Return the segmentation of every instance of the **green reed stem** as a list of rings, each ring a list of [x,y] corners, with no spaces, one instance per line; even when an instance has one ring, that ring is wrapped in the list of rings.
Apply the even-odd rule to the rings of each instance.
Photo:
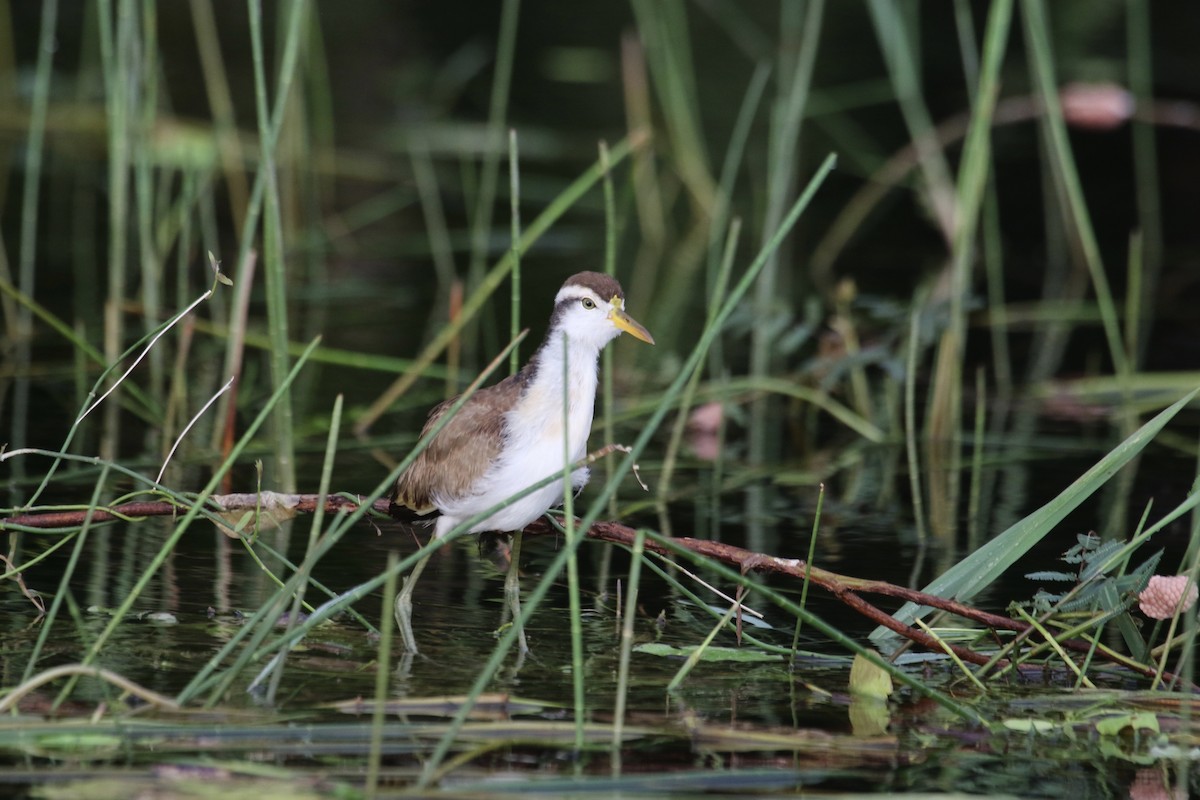
[[[967,514],[968,526],[968,545],[971,550],[977,547],[981,538],[981,501],[983,486],[983,462],[985,447],[984,437],[986,428],[987,404],[987,384],[985,371],[982,367],[977,369],[975,382],[976,398],[973,441],[972,446],[971,475]]]
[[[694,76],[694,61],[691,51],[687,7],[681,0],[634,0],[632,6],[652,78],[657,87],[672,154],[682,179],[703,207],[707,207],[711,191],[711,182],[698,110],[701,106]]]
[[[269,109],[263,37],[261,0],[247,0],[253,58],[257,120],[260,140],[260,172],[263,188],[263,262],[266,287],[268,329],[272,345],[269,359],[272,385],[278,387],[291,372],[288,355],[288,298],[279,184],[275,156],[279,138],[290,97],[308,5],[304,0],[291,0],[287,6],[283,53],[278,70],[274,109]],[[283,492],[294,492],[296,484],[292,396],[282,395],[272,418],[276,480]]]
[[[136,90],[138,82],[134,67],[138,50],[134,25],[136,12],[133,0],[118,0],[114,27],[113,0],[99,0],[100,49],[106,89],[108,180],[109,207],[108,234],[109,238],[107,295],[104,307],[104,356],[107,363],[115,363],[124,339],[124,320],[121,310],[127,278],[127,221],[129,214],[129,171],[131,143],[129,116],[133,101],[130,92]],[[119,417],[116,405],[109,405],[104,411],[100,440],[100,456],[106,460],[115,460],[119,435]]]
[[[778,229],[794,192],[804,109],[807,105],[819,45],[825,4],[823,0],[814,0],[800,9],[798,4],[781,4],[782,42],[778,59],[779,93],[772,110],[768,161],[771,165],[763,227],[763,239]],[[760,467],[771,454],[770,442],[777,442],[769,416],[768,398],[758,398],[750,406],[748,461]],[[752,311],[759,320],[770,319],[778,310],[779,272],[779,253],[774,249],[763,271],[763,279],[756,283]],[[755,325],[751,336],[750,375],[760,378],[770,375],[776,352],[775,342],[769,333],[769,326]]]
[[[151,0],[141,0],[141,30],[140,45],[142,56],[138,61],[141,87],[133,107],[135,144],[132,162],[133,189],[136,201],[135,230],[139,258],[137,274],[143,311],[142,325],[147,332],[156,326],[163,313],[163,285],[162,264],[155,243],[155,208],[154,185],[155,173],[150,143],[157,113],[157,55],[158,51],[156,3]],[[149,393],[156,401],[165,394],[165,353],[157,349],[148,354]],[[153,445],[161,449],[164,435],[168,438],[171,432],[161,429],[155,432],[161,440]]]
[[[471,249],[467,280],[468,292],[474,292],[484,279],[484,269],[489,257],[488,240],[490,236],[499,175],[500,154],[504,151],[501,145],[506,121],[519,20],[520,0],[504,0],[502,5],[494,74],[490,95],[486,145],[483,150],[475,205],[471,217]],[[469,355],[475,347],[475,340],[469,337],[466,343]]]
[[[631,549],[631,558],[620,636],[617,686],[613,716],[612,739],[612,770],[614,775],[619,775],[621,770],[620,751],[623,735],[628,696],[631,658],[640,587],[640,576],[644,553],[645,531],[639,528],[636,532],[634,543]]]
[[[954,217],[949,327],[943,335],[938,351],[930,411],[929,432],[937,441],[930,441],[931,463],[939,467],[930,481],[945,481],[945,508],[931,502],[931,518],[935,535],[945,535],[953,530],[953,511],[957,508],[960,489],[961,461],[963,362],[967,337],[966,304],[976,252],[976,232],[991,163],[991,141],[992,123],[999,86],[999,73],[1007,43],[1013,8],[1012,0],[999,0],[991,5],[986,29],[981,71],[959,171]],[[925,125],[924,106],[914,107],[915,118]],[[913,130],[915,135],[928,136],[931,130]]]
[[[29,125],[26,141],[21,205],[20,244],[18,259],[18,287],[21,294],[32,299],[35,295],[35,271],[36,265],[39,199],[42,181],[42,167],[47,113],[57,30],[57,0],[47,0],[43,3],[38,42],[38,55],[35,71]],[[24,442],[28,434],[30,385],[28,374],[33,336],[33,315],[30,306],[22,305],[17,310],[15,328],[8,331],[14,335],[13,362],[15,377],[13,392],[10,442]],[[14,478],[24,478],[23,465],[18,465]]]
[[[602,171],[602,188],[604,201],[605,231],[604,272],[609,275],[616,275],[616,255],[618,238],[616,209],[610,157],[607,142],[602,139],[598,146],[598,156]],[[615,442],[615,427],[614,423],[615,401],[613,378],[613,348],[605,348],[602,352],[601,372],[602,390],[604,443]],[[612,480],[614,472],[613,459],[606,459],[604,464],[606,482]],[[617,517],[617,500],[615,494],[609,505],[608,516]],[[605,557],[601,574],[607,576],[610,557]]]
[[[511,243],[512,261],[510,320],[510,339],[515,338],[520,331],[521,293],[521,261],[520,244],[521,234],[520,207],[520,181],[517,131],[510,128],[509,135],[510,188]],[[510,353],[509,368],[510,374],[515,375],[520,369],[519,353],[515,349]]]
[[[586,712],[584,682],[584,660],[582,636],[582,613],[577,553],[578,546],[582,536],[576,526],[574,511],[574,489],[572,481],[573,468],[570,437],[564,433],[563,442],[564,469],[562,474],[563,502],[562,506],[565,517],[565,538],[568,555],[566,564],[568,588],[575,732],[575,751],[581,751],[584,744],[584,725]],[[564,359],[563,368],[562,425],[565,433],[571,429],[569,388],[570,384],[570,365],[566,356],[569,351],[569,345],[565,332],[563,338]]]
[[[811,568],[814,558],[820,527],[820,522],[825,494],[825,486],[823,482],[819,487],[817,505],[815,511],[808,552],[805,563],[805,569],[799,605],[801,609],[806,609],[807,596],[810,585]],[[789,664],[789,671],[794,671],[796,663],[796,654],[798,650],[803,621],[798,615],[791,648],[792,654]]]
[[[339,437],[343,405],[343,395],[339,393],[335,398],[318,487],[318,497],[315,511],[311,520],[305,560],[295,572],[301,578],[294,594],[287,621],[288,631],[295,627],[305,600],[306,591],[311,579],[311,567],[313,563],[308,557],[315,549],[320,538],[325,516],[325,506],[329,493]],[[272,673],[266,696],[266,702],[273,706],[284,670],[285,658],[281,657]],[[380,651],[384,651],[382,633]],[[385,610],[391,606],[385,603]],[[391,617],[385,613],[385,618]]]
[[[20,683],[25,683],[32,677],[36,668],[42,651],[53,629],[63,602],[70,592],[70,583],[85,547],[92,522],[94,510],[98,507],[101,501],[109,471],[108,465],[104,465],[96,481],[84,520],[70,555],[49,608],[41,622],[38,637],[29,655]],[[68,541],[69,536],[62,541]]]
[[[1031,70],[1038,96],[1045,109],[1042,124],[1056,178],[1070,222],[1075,230],[1100,308],[1102,324],[1115,373],[1126,380],[1131,374],[1131,366],[1123,346],[1118,317],[1072,152],[1062,112],[1044,3],[1040,0],[1022,0],[1028,54],[1031,61]]]
[[[239,239],[245,235],[245,226],[249,218],[249,193],[243,163],[243,156],[228,76],[221,53],[217,22],[212,0],[190,0],[189,7],[196,40],[206,95],[211,113],[214,131],[219,143],[219,155],[229,202],[230,218]]]
[[[935,198],[948,196],[954,183],[944,155],[938,146],[931,117],[922,96],[922,81],[919,72],[921,60],[912,49],[917,40],[911,33],[909,24],[902,15],[904,7],[889,0],[868,0],[867,4],[884,59],[897,103],[912,141],[916,146],[922,175],[925,181],[927,197]],[[938,224],[946,231],[948,221],[942,217],[946,208],[937,208]]]
[[[388,556],[380,625],[380,638],[377,652],[374,703],[371,725],[370,747],[368,757],[365,793],[368,798],[376,798],[381,766],[385,721],[387,717],[387,703],[391,675],[390,666],[393,632],[393,615],[391,610],[395,601],[397,578],[397,552],[391,551]]]
[[[927,540],[923,490],[921,478],[916,427],[916,386],[918,362],[918,352],[920,347],[919,304],[914,303],[910,318],[910,327],[906,352],[906,360],[904,390],[905,441],[912,500],[912,510],[918,543],[923,545]]]
[[[429,248],[440,292],[448,292],[455,278],[454,252],[442,202],[437,175],[426,138],[422,136],[415,139],[409,149],[414,181],[428,237]]]
[[[736,119],[722,165],[712,211],[712,218],[709,224],[708,261],[706,269],[706,285],[710,294],[716,285],[723,255],[720,240],[723,235],[728,235],[728,223],[738,176],[742,168],[745,151],[771,71],[769,64],[760,63],[756,68],[747,89]],[[710,351],[708,369],[710,376],[720,375],[724,368],[722,341],[718,337]]]
[[[1131,123],[1135,188],[1141,264],[1140,330],[1136,339],[1138,347],[1129,354],[1134,367],[1141,362],[1147,344],[1149,329],[1154,322],[1157,291],[1162,264],[1163,238],[1156,131],[1153,123],[1135,118]],[[1126,0],[1126,37],[1128,84],[1138,104],[1152,101],[1154,96],[1151,24],[1151,5],[1141,0]]]
[[[680,448],[688,421],[688,413],[692,405],[703,370],[702,364],[691,374],[683,392],[679,408],[664,455],[658,486],[657,501],[662,522],[666,522],[666,505]],[[729,227],[722,260],[710,298],[706,324],[710,326],[720,309],[725,297],[740,236],[741,218],[734,218]]]
[[[669,695],[673,695],[692,670],[701,660],[714,639],[726,625],[730,624],[733,617],[741,608],[741,603],[734,603],[729,608],[709,631],[699,644],[694,647],[676,673],[668,683],[665,691]]]

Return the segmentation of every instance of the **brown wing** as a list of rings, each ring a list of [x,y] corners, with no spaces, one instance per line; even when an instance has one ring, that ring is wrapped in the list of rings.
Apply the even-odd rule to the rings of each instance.
[[[393,502],[423,514],[434,510],[433,497],[437,495],[450,498],[465,496],[498,455],[503,442],[504,412],[514,404],[522,389],[522,376],[512,376],[493,386],[480,389],[447,423],[398,480],[392,498]],[[422,436],[435,427],[458,399],[454,398],[438,405],[431,412],[422,432]]]

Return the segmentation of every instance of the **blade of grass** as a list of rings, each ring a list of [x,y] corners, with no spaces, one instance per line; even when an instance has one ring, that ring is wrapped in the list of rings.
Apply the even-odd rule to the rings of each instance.
[[[930,458],[929,469],[930,480],[939,482],[930,488],[930,528],[940,539],[954,534],[960,490],[961,460],[963,362],[967,337],[966,301],[970,291],[971,270],[975,262],[976,240],[980,211],[991,163],[991,131],[999,85],[999,73],[1007,43],[1013,8],[1012,0],[999,0],[991,4],[985,35],[982,67],[959,171],[954,211],[949,325],[939,344],[927,425]],[[913,131],[914,135],[925,136],[933,129],[922,107],[910,109],[925,127]],[[944,498],[944,502],[933,502],[933,498]],[[882,8],[881,4],[873,3],[872,8]],[[902,95],[901,108],[907,107]],[[908,85],[906,77],[899,85]]]
[[[124,337],[124,323],[121,310],[127,278],[128,241],[126,221],[129,215],[129,172],[131,143],[130,116],[133,100],[129,92],[138,85],[135,67],[137,44],[134,26],[136,14],[134,0],[118,0],[114,31],[113,0],[99,0],[100,50],[104,76],[107,129],[109,235],[107,296],[104,308],[104,354],[106,363],[115,363],[121,350]],[[106,407],[102,424],[99,448],[101,459],[115,461],[119,436],[119,418],[115,404]]]
[[[1139,260],[1142,265],[1139,312],[1140,330],[1132,332],[1137,345],[1129,354],[1134,367],[1141,362],[1148,344],[1148,334],[1155,317],[1155,300],[1162,266],[1163,236],[1155,126],[1135,116],[1131,124],[1137,216],[1139,228]],[[1153,100],[1154,94],[1151,25],[1151,5],[1140,0],[1126,0],[1126,25],[1127,66],[1129,86],[1139,105]]]
[[[801,609],[807,609],[807,597],[810,585],[811,566],[815,557],[815,553],[825,492],[825,487],[823,483],[819,485],[817,502],[810,539],[809,547],[805,562],[805,572],[801,590],[801,595],[799,605]],[[789,662],[789,671],[794,671],[796,663],[796,654],[798,650],[803,621],[802,617],[797,617],[791,648],[792,656]]]
[[[367,760],[366,797],[373,798],[377,795],[383,749],[384,725],[387,714],[387,703],[389,683],[391,677],[390,662],[392,648],[393,616],[391,612],[395,601],[397,577],[397,553],[393,551],[388,554],[386,574],[387,578],[384,585],[379,644],[377,652],[374,706],[371,724],[370,747]]]
[[[1115,306],[1069,141],[1062,112],[1044,3],[1040,0],[1022,0],[1023,17],[1034,85],[1044,110],[1041,120],[1049,151],[1056,184],[1061,194],[1067,221],[1075,231],[1102,314],[1102,324],[1115,372],[1120,376],[1130,376],[1131,368],[1124,348]]]
[[[897,101],[911,139],[916,146],[928,201],[941,231],[949,239],[955,229],[954,210],[949,204],[953,196],[953,180],[943,152],[938,146],[931,117],[922,97],[922,85],[919,73],[920,65],[910,30],[901,13],[904,7],[890,0],[868,0],[867,4]]]
[[[132,164],[133,185],[136,209],[133,231],[137,244],[137,276],[143,310],[142,327],[151,331],[162,317],[163,295],[162,263],[155,245],[155,226],[154,167],[150,144],[157,111],[157,58],[143,56],[137,60],[138,79],[141,85],[133,108],[135,137]],[[157,4],[151,0],[142,0],[140,13],[141,29],[139,47],[142,54],[157,54],[159,50],[157,38]],[[163,398],[165,386],[165,354],[160,350],[151,350],[148,360],[148,383],[150,397]],[[152,434],[161,437],[161,427]],[[161,448],[161,441],[153,446]]]
[[[728,225],[738,175],[741,170],[749,136],[771,73],[770,65],[764,62],[756,67],[739,110],[722,165],[713,207],[709,230],[708,259],[706,270],[706,283],[710,296],[716,284],[723,254],[720,242],[722,236],[727,235]],[[722,341],[718,338],[710,350],[708,371],[711,376],[721,375],[725,368]]]
[[[272,386],[276,388],[292,374],[288,358],[288,307],[286,266],[284,260],[283,226],[275,152],[291,96],[291,88],[299,57],[300,44],[307,14],[307,3],[302,0],[291,0],[287,7],[283,52],[277,75],[274,109],[268,107],[261,0],[247,0],[253,60],[257,120],[260,142],[260,172],[263,188],[263,236],[268,328],[272,344],[269,360]],[[296,485],[292,397],[280,395],[272,420],[276,482],[283,492],[294,492]]]
[[[498,180],[500,156],[504,149],[500,144],[505,126],[510,92],[520,9],[520,0],[503,0],[498,34],[495,67],[491,89],[487,127],[488,145],[484,149],[475,206],[471,218],[471,256],[468,268],[468,291],[475,292],[484,279],[484,267],[489,256],[488,245]]]
[[[339,393],[335,398],[334,407],[331,413],[330,425],[318,488],[318,501],[310,525],[305,564],[312,565],[308,555],[312,553],[319,541],[325,515],[325,503],[329,493],[340,430],[343,402],[343,395]],[[294,594],[287,620],[288,630],[294,628],[300,615],[311,576],[311,570],[294,570],[301,578]],[[283,675],[285,659],[280,657],[277,666],[272,673],[266,696],[266,703],[274,706],[279,684]],[[380,653],[385,662],[379,667],[385,671],[386,654],[391,652],[384,644],[385,640],[390,643],[390,625],[385,634],[381,629],[380,638]],[[394,592],[394,578],[389,588]],[[391,615],[384,613],[385,623]],[[384,609],[391,607],[385,603]]]
[[[606,141],[601,140],[598,145],[599,162],[602,169],[602,183],[605,217],[605,247],[604,270],[606,274],[615,276],[618,233],[610,154]],[[602,352],[601,380],[602,384],[603,416],[602,422],[605,442],[616,442],[614,420],[615,401],[613,381],[613,348],[605,348]],[[606,482],[612,479],[614,467],[612,459],[605,459],[605,474]],[[608,513],[610,517],[617,517],[617,504],[615,496],[610,503]],[[609,557],[605,555],[600,574],[604,578],[608,575]],[[603,579],[600,584],[601,593],[605,583]]]
[[[919,460],[920,454],[917,439],[916,416],[916,375],[918,363],[918,353],[920,346],[919,304],[914,303],[910,317],[909,335],[906,350],[906,364],[904,388],[904,426],[909,476],[912,499],[912,510],[918,544],[924,544],[927,540],[927,526]]]
[[[573,469],[570,436],[563,433],[563,453],[564,465],[562,473],[563,509],[565,520],[565,541],[568,555],[566,565],[567,572],[573,696],[575,731],[575,750],[578,754],[584,746],[584,725],[586,713],[582,627],[582,613],[577,553],[581,535],[575,524],[574,503]],[[562,431],[567,432],[571,430],[569,388],[571,384],[570,365],[567,358],[570,348],[565,331],[563,335],[562,396]]]
[[[630,669],[634,630],[636,620],[640,587],[640,575],[644,552],[645,532],[639,528],[636,532],[631,557],[620,636],[617,685],[613,714],[611,749],[611,768],[614,775],[621,774],[621,745],[623,737],[628,696]]]
[[[30,680],[36,668],[42,651],[53,629],[64,598],[70,593],[70,583],[87,541],[92,522],[92,511],[100,504],[110,469],[105,464],[97,478],[89,505],[89,510],[75,539],[75,543],[61,576],[58,588],[41,622],[38,637],[29,655],[20,683],[24,683]]]
[[[670,494],[675,465],[688,421],[688,417],[702,373],[702,369],[697,369],[692,374],[683,392],[678,413],[664,454],[657,495],[660,524],[664,531],[669,533],[669,518],[667,514],[667,500]],[[706,324],[710,324],[720,309],[726,293],[741,230],[741,222],[738,217],[731,222],[726,242],[725,252],[715,284],[711,293]]]
[[[516,338],[520,330],[521,292],[521,277],[520,248],[521,232],[520,209],[520,181],[517,133],[515,129],[509,130],[510,204],[511,239],[512,265],[510,315],[510,339]],[[519,352],[514,349],[510,355],[509,368],[510,375],[515,375],[520,369]]]
[[[35,69],[30,116],[26,141],[21,205],[20,238],[18,261],[18,289],[21,294],[32,299],[35,295],[35,273],[37,246],[39,196],[42,184],[42,168],[47,113],[57,32],[57,0],[47,0],[43,3],[38,40],[38,55]],[[13,391],[10,441],[21,442],[26,438],[29,421],[30,382],[27,374],[32,362],[33,316],[31,308],[23,303],[17,310],[14,329],[8,331],[13,336],[13,365],[16,376]],[[15,467],[21,471],[12,477],[23,480],[23,463]]]
[[[243,158],[229,82],[221,52],[216,19],[211,0],[189,0],[190,15],[195,33],[206,95],[212,115],[214,131],[219,143],[219,154],[230,206],[230,218],[238,237],[244,235],[243,226],[248,219],[249,191],[243,166]]]
[[[772,123],[768,142],[770,170],[762,235],[765,240],[778,229],[795,188],[803,115],[807,104],[821,36],[825,0],[814,0],[806,5],[781,3],[781,40],[777,71],[778,94],[772,109]],[[761,466],[778,446],[779,440],[772,429],[769,398],[757,398],[750,406],[748,462],[753,466]],[[753,309],[756,319],[767,320],[778,312],[780,286],[778,275],[781,254],[773,249],[761,280],[755,286]],[[751,337],[750,375],[761,379],[770,375],[777,356],[776,343],[770,334],[770,326],[755,325]]]
[[[671,151],[678,164],[680,175],[688,188],[704,208],[710,207],[713,190],[699,117],[700,97],[695,85],[693,60],[689,42],[686,6],[679,0],[634,0],[632,6],[649,64],[651,76],[655,83],[671,143]]]

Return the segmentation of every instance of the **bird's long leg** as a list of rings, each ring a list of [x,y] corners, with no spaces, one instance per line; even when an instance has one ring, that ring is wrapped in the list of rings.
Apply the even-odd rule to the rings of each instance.
[[[432,556],[432,552],[421,559],[406,578],[402,589],[396,597],[394,605],[394,615],[405,650],[414,654],[419,652],[412,626],[412,593],[418,578]]]
[[[529,651],[526,634],[521,621],[521,602],[519,582],[519,566],[522,537],[522,531],[514,531],[510,551],[510,561],[505,580],[505,594],[513,624],[518,630],[519,652],[526,655]]]

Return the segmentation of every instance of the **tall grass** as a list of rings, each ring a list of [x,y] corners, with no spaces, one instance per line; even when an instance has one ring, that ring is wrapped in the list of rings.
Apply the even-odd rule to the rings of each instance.
[[[1113,493],[1114,530],[1125,526],[1137,457],[1191,401],[1192,375],[1163,382],[1140,371],[1157,316],[1151,300],[1166,264],[1154,131],[1144,122],[1134,127],[1132,163],[1140,226],[1129,232],[1124,299],[1111,286],[1104,252],[1059,98],[1063,55],[1045,2],[996,0],[978,20],[967,2],[953,6],[968,107],[956,126],[936,120],[946,100],[929,96],[923,18],[912,5],[875,0],[849,11],[842,4],[781,2],[771,13],[730,3],[634,0],[619,54],[626,137],[610,147],[523,123],[517,101],[528,12],[517,0],[501,3],[478,78],[440,77],[481,91],[480,123],[456,118],[410,125],[378,152],[350,152],[333,143],[337,60],[318,4],[288,0],[270,20],[260,0],[247,0],[245,42],[218,25],[211,0],[189,2],[209,118],[189,137],[172,113],[164,16],[175,12],[146,0],[101,0],[88,12],[103,90],[103,200],[79,192],[80,218],[103,217],[103,242],[102,330],[65,318],[36,271],[46,254],[47,165],[56,163],[58,2],[43,5],[23,140],[19,213],[16,279],[0,274],[13,351],[9,437],[20,448],[37,419],[38,372],[62,367],[38,361],[37,336],[51,337],[71,354],[71,382],[100,419],[80,413],[59,448],[4,453],[14,506],[78,490],[93,510],[128,489],[168,499],[180,512],[158,543],[131,535],[119,550],[88,519],[54,546],[67,554],[45,622],[21,671],[27,684],[47,660],[51,633],[73,616],[85,669],[111,663],[120,628],[168,570],[185,535],[218,516],[205,500],[249,476],[252,455],[266,461],[264,488],[337,490],[353,447],[339,438],[344,416],[367,447],[386,449],[390,470],[364,497],[381,498],[418,451],[416,409],[461,386],[508,338],[507,371],[516,371],[521,328],[541,325],[542,310],[522,301],[586,264],[619,276],[660,346],[636,359],[616,347],[604,354],[603,443],[633,440],[626,456],[610,458],[586,496],[566,499],[565,537],[526,586],[517,617],[474,666],[470,686],[413,780],[427,788],[448,771],[472,706],[495,685],[532,622],[560,613],[546,602],[566,575],[572,736],[564,746],[585,751],[598,707],[591,685],[613,688],[613,723],[604,736],[620,775],[646,621],[639,616],[649,572],[712,619],[670,690],[703,678],[703,653],[737,630],[738,606],[715,606],[667,563],[644,556],[647,541],[690,557],[662,534],[685,534],[681,504],[716,538],[728,507],[745,504],[739,532],[761,553],[794,555],[788,532],[812,528],[808,560],[824,564],[828,522],[866,505],[869,489],[896,469],[902,491],[879,490],[897,524],[897,543],[924,542],[930,530],[950,553],[962,518],[979,549],[929,583],[929,591],[965,599],[983,590],[1101,489]],[[325,558],[365,530],[366,506],[351,514],[315,516],[302,557],[258,539],[269,512],[240,521],[243,544],[264,574],[255,609],[174,696],[179,703],[229,704],[247,684],[285,709],[292,650],[343,609],[374,634],[357,603],[394,592],[396,578],[461,532],[379,565],[380,572],[347,588],[313,577]],[[1040,419],[1013,399],[1059,373],[1077,327],[1054,304],[1088,295],[1104,342],[1101,376],[1076,391],[1114,390],[1112,429],[1124,439],[1050,503],[1030,512],[1026,464],[995,470],[999,441],[1033,449]],[[1024,366],[1010,252],[1001,124],[1040,134],[1048,265]],[[435,307],[388,315],[380,330],[430,328],[412,352],[386,356],[298,340],[325,315],[304,291],[332,294],[363,280],[353,266],[377,254],[409,271],[360,293],[361,319],[323,318],[335,336],[378,314],[385,297],[436,284]],[[612,653],[590,653],[582,532],[603,515],[639,522]],[[938,280],[912,276],[888,305],[852,257],[877,215],[900,207],[922,206]],[[700,560],[693,567],[765,600],[785,621],[791,645],[770,633],[741,641],[796,664],[801,628],[860,654],[863,646],[800,600]],[[386,613],[377,654],[368,787],[382,782],[384,705],[414,667],[410,656],[394,674]],[[837,68],[834,35],[849,24],[878,51],[872,86],[831,87],[823,71]],[[1150,6],[1127,4],[1128,56],[1121,64],[1139,98],[1154,93]],[[877,164],[886,184],[857,199],[814,249],[800,224]],[[722,405],[716,462],[688,453],[689,411],[703,401]],[[738,102],[716,94],[707,49],[714,34],[728,40]],[[210,249],[235,281],[195,309],[187,308]],[[893,675],[968,721],[985,712],[890,664]],[[898,124],[878,138],[855,119],[866,97],[885,104]],[[116,607],[103,625],[84,623],[73,591],[90,558],[89,605]],[[1019,70],[1035,88],[1023,116],[999,113]],[[1139,527],[1138,545],[1196,506],[1191,499]],[[654,484],[649,499],[621,503],[636,463]],[[614,576],[600,569],[593,614],[608,614]],[[827,133],[834,129],[849,166],[832,179]],[[229,52],[248,51],[251,78],[232,74]],[[368,196],[350,210],[324,183]],[[912,202],[880,206],[890,187],[904,185]],[[35,454],[55,460],[36,478],[23,472]],[[1026,61],[1009,41],[1018,7]],[[96,279],[82,255],[71,266],[80,282]],[[232,376],[237,387],[194,418]],[[986,332],[975,325],[977,298],[987,302]],[[821,483],[815,522],[806,511],[814,483]],[[959,491],[970,438],[970,492]],[[974,412],[967,435],[963,403],[973,390]],[[515,543],[509,592],[523,563]],[[991,352],[989,372],[977,369],[980,349]],[[31,536],[14,549],[43,548]]]

